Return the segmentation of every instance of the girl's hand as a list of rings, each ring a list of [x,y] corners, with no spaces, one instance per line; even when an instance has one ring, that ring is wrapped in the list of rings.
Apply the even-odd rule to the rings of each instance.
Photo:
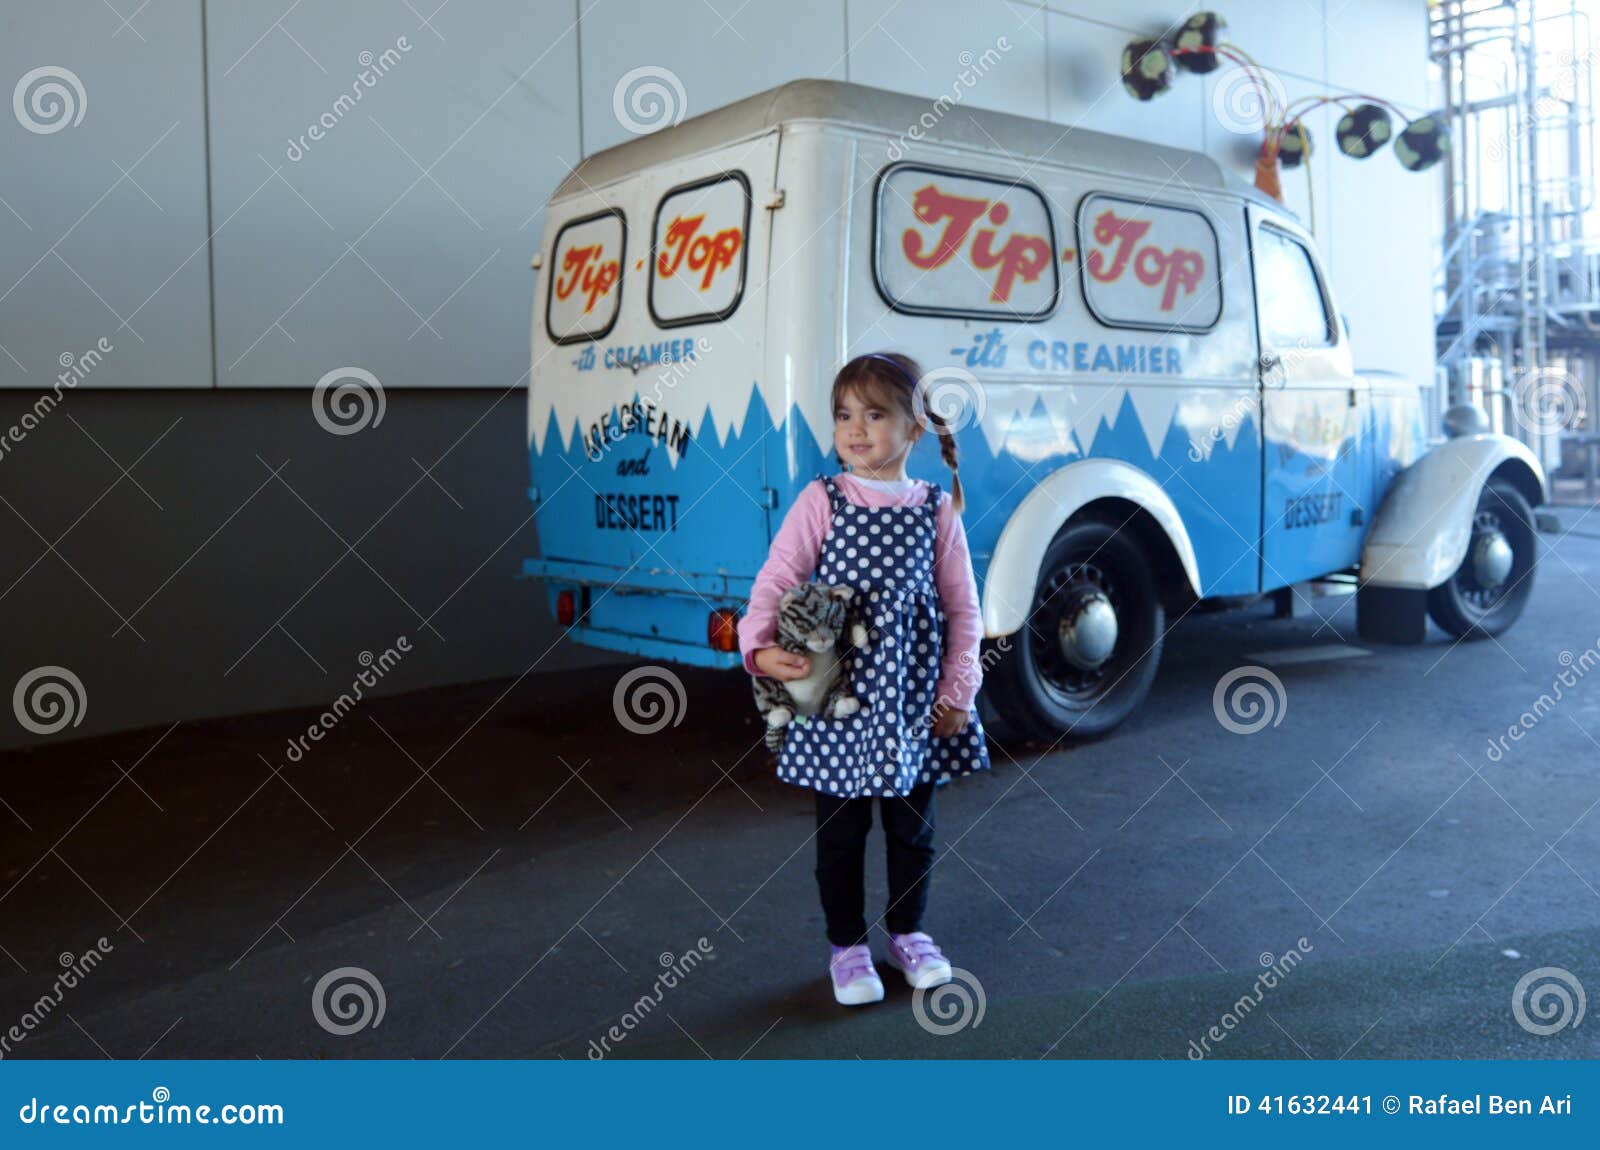
[[[940,714],[933,727],[933,735],[941,737],[949,737],[958,733],[965,729],[969,721],[969,714],[967,710],[949,707]]]
[[[781,681],[786,681],[804,678],[811,670],[811,661],[807,656],[786,651],[778,647],[761,648],[753,655],[753,662],[764,674]]]

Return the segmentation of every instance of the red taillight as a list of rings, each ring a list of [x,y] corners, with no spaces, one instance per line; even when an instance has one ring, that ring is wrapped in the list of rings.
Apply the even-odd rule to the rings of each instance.
[[[576,616],[575,599],[574,591],[564,590],[559,592],[557,599],[557,619],[561,626],[571,626],[574,622]]]
[[[739,648],[737,629],[739,615],[736,609],[725,608],[713,610],[708,617],[708,643],[712,649],[724,652],[737,652]]]

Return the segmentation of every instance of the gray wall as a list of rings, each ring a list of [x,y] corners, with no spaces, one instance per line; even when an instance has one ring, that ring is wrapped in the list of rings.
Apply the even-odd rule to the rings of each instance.
[[[0,729],[7,746],[39,740],[15,723],[8,698],[18,678],[39,665],[63,665],[80,677],[88,700],[83,723],[52,738],[225,714],[329,702],[355,683],[363,650],[377,656],[405,635],[413,650],[378,684],[382,692],[545,671],[593,660],[558,642],[534,583],[512,578],[534,539],[522,482],[522,395],[517,390],[395,391],[380,426],[344,438],[319,431],[306,392],[78,392],[0,465],[0,514],[7,544],[0,552],[0,604],[6,632],[0,675],[8,699]],[[6,395],[4,418],[12,418],[22,396]]]
[[[241,0],[76,0],[5,11],[0,78],[10,88],[41,66],[68,71],[66,120],[0,115],[0,428],[19,424],[64,367],[106,340],[91,373],[0,456],[2,687],[45,664],[73,669],[89,697],[81,724],[51,738],[327,701],[350,686],[362,651],[379,652],[405,633],[415,648],[380,685],[386,691],[544,671],[598,658],[560,646],[534,586],[511,578],[535,543],[524,497],[530,255],[540,244],[543,199],[581,156],[630,137],[615,109],[625,75],[647,65],[671,70],[691,115],[798,76],[834,77],[935,96],[953,90],[964,51],[979,55],[1004,35],[1011,49],[965,98],[972,104],[1204,149],[1249,173],[1254,137],[1228,126],[1237,73],[1185,78],[1156,104],[1134,103],[1115,80],[1120,46],[1136,32],[1158,30],[1195,6],[998,0],[848,0],[803,6],[771,0],[385,2],[249,4]],[[1331,111],[1307,119],[1319,146],[1311,164],[1317,232],[1366,365],[1431,375],[1430,244],[1435,179],[1404,173],[1387,154],[1360,165],[1334,153]],[[1429,102],[1425,6],[1405,0],[1242,1],[1221,6],[1236,40],[1276,75],[1290,97],[1328,88],[1378,93],[1417,113]],[[330,434],[313,403],[317,381],[354,367],[380,382],[384,417],[354,434]],[[1289,203],[1306,214],[1307,177],[1285,173]],[[6,714],[0,746],[37,741]]]

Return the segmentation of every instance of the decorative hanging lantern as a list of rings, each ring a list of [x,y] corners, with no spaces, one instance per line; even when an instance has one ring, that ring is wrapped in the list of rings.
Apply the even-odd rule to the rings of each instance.
[[[1124,48],[1121,65],[1124,88],[1139,101],[1149,101],[1172,86],[1174,74],[1171,57],[1159,42],[1152,40],[1134,40]]]
[[[1432,167],[1448,154],[1450,143],[1448,132],[1442,121],[1432,117],[1422,117],[1409,123],[1395,140],[1394,151],[1401,165],[1411,171],[1422,171]]]
[[[1278,158],[1283,168],[1288,169],[1298,168],[1312,153],[1312,142],[1309,130],[1297,119],[1285,124],[1282,129],[1278,145]]]
[[[1304,120],[1318,108],[1336,104],[1346,111],[1336,126],[1335,143],[1342,154],[1362,160],[1392,143],[1399,162],[1410,171],[1426,171],[1449,153],[1450,143],[1445,123],[1431,116],[1410,122],[1396,136],[1395,119],[1404,120],[1404,113],[1382,97],[1361,93],[1315,93],[1289,101],[1278,79],[1240,46],[1222,38],[1228,23],[1215,11],[1196,11],[1160,41],[1147,39],[1131,40],[1123,49],[1120,68],[1125,89],[1143,103],[1172,88],[1178,71],[1193,74],[1214,73],[1225,61],[1237,66],[1244,85],[1236,89],[1256,102],[1263,135],[1255,166],[1255,186],[1266,195],[1283,202],[1281,169],[1298,169],[1307,173],[1306,205],[1314,232],[1316,219],[1308,160],[1314,148]],[[1238,117],[1215,95],[1227,93],[1220,83],[1214,95],[1218,115],[1228,127],[1238,130]]]
[[[1346,113],[1339,121],[1336,130],[1337,145],[1344,154],[1356,159],[1365,159],[1388,143],[1393,133],[1391,118],[1386,110],[1376,104],[1363,103]]]
[[[1172,38],[1172,59],[1177,66],[1191,73],[1202,74],[1215,70],[1221,62],[1216,50],[1226,23],[1217,13],[1203,11],[1195,14],[1188,19]]]

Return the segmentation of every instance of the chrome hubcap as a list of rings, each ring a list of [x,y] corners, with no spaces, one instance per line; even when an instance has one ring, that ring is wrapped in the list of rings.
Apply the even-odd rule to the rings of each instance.
[[[1105,663],[1115,648],[1118,632],[1116,612],[1110,601],[1102,591],[1095,589],[1080,594],[1073,604],[1063,612],[1059,621],[1057,639],[1062,657],[1072,666],[1085,671],[1096,670]]]
[[[1481,505],[1475,515],[1467,556],[1458,571],[1455,581],[1464,601],[1480,614],[1485,614],[1494,609],[1509,590],[1509,581],[1516,565],[1515,551],[1495,510]]]
[[[1473,575],[1478,586],[1485,589],[1493,589],[1504,583],[1509,576],[1513,565],[1513,553],[1510,543],[1497,528],[1478,535],[1474,543],[1472,554]]]
[[[1127,642],[1119,640],[1126,608],[1123,595],[1110,571],[1087,559],[1069,558],[1056,568],[1040,586],[1029,626],[1034,639],[1031,649],[1038,673],[1046,688],[1062,702],[1075,708],[1091,705],[1115,685]]]

